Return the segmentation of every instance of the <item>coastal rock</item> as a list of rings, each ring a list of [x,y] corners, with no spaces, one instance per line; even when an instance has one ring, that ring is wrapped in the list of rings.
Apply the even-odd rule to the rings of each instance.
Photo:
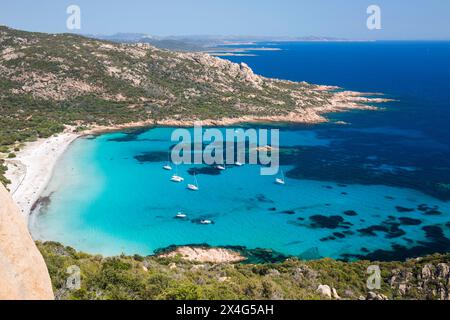
[[[389,281],[391,288],[396,289],[394,293],[403,298],[415,298],[419,294],[429,299],[448,300],[450,299],[450,269],[447,263],[440,263],[435,266],[435,265],[429,263],[416,270],[410,269],[396,269],[392,271],[392,275]],[[421,260],[415,260],[419,262]]]
[[[13,202],[10,195],[0,182],[0,273],[1,277],[0,292],[0,300],[50,300],[54,299],[50,277],[46,266],[44,260],[33,241],[28,231],[27,226],[17,207]]]
[[[177,247],[176,249],[166,254],[160,255],[160,257],[173,258],[178,256],[185,260],[202,263],[233,263],[240,262],[246,260],[241,254],[232,250],[221,248],[209,248],[187,247]]]
[[[332,295],[334,299],[338,300],[342,299],[341,298],[338,294],[336,289],[334,288],[332,288]]]
[[[280,276],[280,272],[279,271],[275,269],[271,269],[271,271],[270,269],[267,275],[271,277],[276,277]]]
[[[422,275],[421,273],[422,279],[431,279],[433,278],[433,274],[432,270],[434,265],[428,264],[422,268]]]
[[[332,297],[332,289],[327,285],[319,285],[316,291],[318,293],[324,297],[331,299]]]
[[[385,295],[373,292],[368,292],[366,299],[367,300],[389,300]]]
[[[442,278],[444,279],[449,277],[450,269],[448,265],[444,263],[441,263],[437,265],[437,276],[438,278]]]
[[[301,282],[305,280],[310,281],[314,281],[317,279],[318,275],[317,271],[314,270],[305,265],[306,266],[303,266],[296,268],[293,274],[293,278],[298,282]]]
[[[174,270],[177,269],[177,265],[175,263],[171,263],[170,265],[169,263],[169,268],[170,270]]]

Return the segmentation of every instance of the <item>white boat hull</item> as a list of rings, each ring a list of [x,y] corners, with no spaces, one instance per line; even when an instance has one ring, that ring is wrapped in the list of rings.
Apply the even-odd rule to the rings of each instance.
[[[199,191],[199,188],[197,186],[193,185],[188,185],[187,188],[192,191]]]
[[[177,176],[173,176],[171,179],[171,181],[176,183],[180,183],[184,181],[184,178]]]

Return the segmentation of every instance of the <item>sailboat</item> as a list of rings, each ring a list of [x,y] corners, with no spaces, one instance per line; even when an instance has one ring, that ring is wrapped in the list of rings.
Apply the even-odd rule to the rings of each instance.
[[[235,161],[235,166],[240,167],[244,166],[245,160],[245,155],[243,156],[242,152],[238,152],[240,153],[237,156],[236,163]],[[243,162],[238,161],[240,160],[243,160]]]
[[[176,216],[177,219],[183,219],[187,218],[187,215],[181,212],[179,212]]]
[[[216,168],[217,169],[221,171],[227,170],[225,169],[227,168],[223,165],[217,165]]]
[[[163,169],[168,171],[172,171],[172,166],[170,164],[170,152],[168,152],[168,159],[167,163],[163,168]]]
[[[182,177],[178,175],[178,165],[176,168],[176,174],[172,176],[171,181],[176,183],[180,183],[184,181],[184,177],[183,179]]]
[[[275,179],[275,183],[281,185],[285,185],[285,180],[283,170],[281,170],[281,178],[279,177]]]
[[[195,172],[194,174],[195,184],[188,184],[187,188],[192,191],[199,191],[198,181],[197,180]]]

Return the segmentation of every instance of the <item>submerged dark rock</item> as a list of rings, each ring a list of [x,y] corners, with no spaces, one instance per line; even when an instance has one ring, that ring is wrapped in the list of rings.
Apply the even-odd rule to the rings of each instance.
[[[414,241],[412,239],[404,237],[403,240],[404,240],[409,243],[412,244],[410,243],[414,243]]]
[[[385,233],[385,237],[389,239],[396,238],[400,237],[406,234],[406,232],[400,228],[400,224],[389,221],[387,222],[383,222],[382,224],[378,225],[368,226],[370,227],[359,229],[358,231],[361,235],[366,236],[370,236],[374,237],[377,236],[377,232]]]
[[[352,210],[348,210],[344,212],[344,215],[351,216],[357,216],[358,214],[356,211]]]
[[[406,217],[400,217],[399,220],[402,225],[413,226],[419,225],[422,224],[422,220]]]
[[[390,186],[415,189],[442,200],[450,200],[450,188],[441,188],[443,173],[448,175],[449,169],[442,170],[435,165],[430,165],[430,154],[413,144],[405,144],[405,137],[391,135],[386,140],[384,134],[355,132],[345,131],[345,136],[337,130],[324,130],[319,134],[324,138],[338,138],[330,145],[326,147],[320,146],[299,146],[283,147],[284,152],[280,152],[280,162],[295,167],[285,174],[292,179],[309,179],[324,181],[323,187],[328,188],[325,181],[336,181],[336,186],[341,184],[384,185]],[[439,154],[433,154],[433,164],[439,163],[440,168],[450,168],[450,158],[447,151]],[[373,153],[374,145],[378,151],[377,159],[368,163],[368,159]],[[392,168],[380,169],[381,167],[386,166],[387,162],[391,163]],[[409,167],[413,165],[416,170],[405,170],[401,167]],[[395,200],[392,195],[387,194],[386,199]]]
[[[436,216],[442,215],[442,212],[436,209],[433,209],[429,210],[424,213],[425,215]]]
[[[418,206],[418,210],[422,212],[426,215],[435,216],[442,215],[442,213],[443,212],[439,211],[439,206],[435,206],[431,207],[426,204],[422,204]]]
[[[413,257],[418,257],[435,254],[436,253],[446,253],[450,251],[450,240],[444,234],[442,229],[438,226],[426,226],[422,228],[425,233],[427,241],[418,241],[416,246],[408,247],[394,243],[391,247],[391,250],[385,250],[379,249],[366,254],[367,255],[355,254],[344,254],[340,256],[345,260],[356,259],[375,261],[404,261]]]
[[[397,212],[402,213],[408,212],[412,212],[416,210],[413,208],[407,208],[399,206],[396,206],[396,208]]]
[[[221,170],[217,169],[216,167],[208,166],[206,167],[196,168],[192,168],[188,169],[188,174],[192,176],[197,175],[206,175],[217,176],[221,174]]]
[[[124,135],[120,137],[107,139],[110,142],[130,142],[138,140],[140,135],[143,133],[148,131],[150,129],[148,128],[139,128],[135,129],[132,129],[122,132]]]
[[[388,228],[386,226],[380,225],[375,225],[357,230],[361,235],[366,236],[377,236],[376,232],[388,232]]]
[[[145,163],[150,162],[150,163],[161,162],[167,161],[167,152],[160,152],[156,151],[154,152],[150,152],[144,153],[134,156],[134,160],[135,159],[141,163]]]
[[[308,218],[311,220],[311,227],[314,228],[318,228],[333,229],[342,228],[345,221],[343,217],[339,216],[328,216],[318,215],[314,215]]]
[[[346,238],[346,235],[344,233],[336,232],[332,234],[337,238],[341,238],[340,239]]]
[[[424,230],[428,239],[441,239],[445,238],[444,233],[441,227],[437,226],[426,226],[421,229]]]
[[[269,199],[263,194],[257,194],[255,198],[256,198],[256,200],[262,203],[274,203],[274,201]]]

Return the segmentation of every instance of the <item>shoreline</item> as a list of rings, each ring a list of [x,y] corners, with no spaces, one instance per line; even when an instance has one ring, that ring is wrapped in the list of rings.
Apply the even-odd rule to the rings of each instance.
[[[335,94],[333,99],[322,106],[300,111],[293,111],[287,114],[270,116],[243,116],[234,118],[210,119],[201,120],[197,119],[184,119],[180,116],[175,116],[170,119],[139,121],[119,125],[103,126],[95,125],[81,132],[74,132],[74,127],[67,127],[65,131],[61,133],[48,138],[26,143],[25,147],[20,150],[13,159],[4,159],[8,169],[5,175],[11,182],[9,189],[14,201],[18,206],[27,223],[33,207],[40,197],[51,179],[55,165],[73,141],[84,136],[101,134],[109,132],[115,132],[128,129],[160,126],[187,127],[199,123],[206,127],[211,126],[228,126],[246,123],[259,123],[312,124],[318,124],[330,121],[323,115],[326,114],[356,110],[380,110],[380,108],[368,105],[367,103],[381,103],[393,100],[382,98],[366,98],[363,93],[351,91],[343,91]],[[318,90],[327,91],[335,87],[319,86]]]
[[[66,131],[60,134],[44,139],[39,139],[33,142],[28,142],[23,149],[16,153],[16,157],[12,159],[7,159],[6,162],[8,169],[5,175],[11,182],[9,186],[11,195],[27,223],[33,207],[38,200],[50,181],[55,166],[60,157],[66,150],[72,142],[76,140],[80,135],[76,133]]]

